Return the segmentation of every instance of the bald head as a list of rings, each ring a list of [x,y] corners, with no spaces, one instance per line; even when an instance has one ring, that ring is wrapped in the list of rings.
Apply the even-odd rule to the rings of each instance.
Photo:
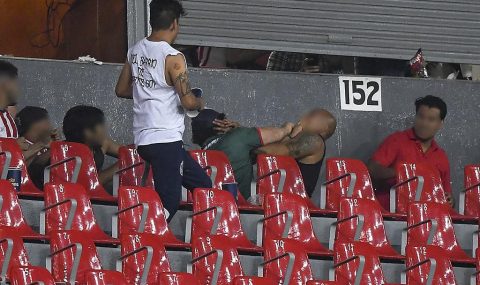
[[[319,134],[325,139],[330,138],[334,134],[336,127],[336,120],[334,116],[328,111],[324,109],[319,108],[315,108],[302,117],[300,121],[302,125],[304,131]]]

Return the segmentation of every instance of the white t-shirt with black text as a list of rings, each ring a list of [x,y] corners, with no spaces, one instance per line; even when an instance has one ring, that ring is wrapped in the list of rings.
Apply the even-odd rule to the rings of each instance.
[[[128,61],[132,68],[133,84],[134,116],[133,123],[134,141],[136,145],[146,145],[158,143],[165,143],[181,141],[185,127],[184,120],[184,110],[181,104],[179,96],[174,87],[167,84],[165,76],[165,61],[167,56],[181,54],[181,53],[172,47],[166,42],[152,42],[145,38],[128,50]]]

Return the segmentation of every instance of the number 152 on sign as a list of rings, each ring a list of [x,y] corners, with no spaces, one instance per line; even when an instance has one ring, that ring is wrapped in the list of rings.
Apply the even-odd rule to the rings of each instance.
[[[342,110],[365,111],[382,111],[381,78],[367,77],[355,77],[339,76],[341,108]]]

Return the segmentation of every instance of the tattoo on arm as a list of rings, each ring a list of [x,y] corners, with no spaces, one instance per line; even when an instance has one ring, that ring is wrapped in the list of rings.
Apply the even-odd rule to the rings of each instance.
[[[179,93],[180,97],[184,97],[184,96],[192,94],[191,87],[189,81],[187,72],[186,71],[181,73],[176,77],[174,84],[176,87],[177,85],[177,90]]]
[[[302,158],[314,154],[315,150],[317,150],[322,140],[316,135],[312,134],[303,134],[286,144],[289,150],[290,155],[296,158]]]

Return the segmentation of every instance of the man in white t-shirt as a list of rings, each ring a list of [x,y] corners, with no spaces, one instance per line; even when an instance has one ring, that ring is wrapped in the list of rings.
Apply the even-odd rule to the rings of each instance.
[[[139,153],[143,159],[151,164],[154,176],[155,188],[159,194],[165,207],[168,211],[171,219],[177,210],[181,199],[181,184],[190,190],[198,187],[211,188],[212,184],[209,178],[203,170],[188,154],[183,148],[184,116],[185,110],[199,110],[203,108],[203,100],[192,93],[189,81],[186,63],[184,55],[171,46],[178,34],[179,28],[179,18],[186,14],[179,0],[153,0],[150,5],[150,22],[152,29],[152,34],[138,42],[128,51],[127,60],[120,75],[116,88],[117,96],[123,98],[133,98],[134,102],[133,108],[134,112],[133,128],[135,141]]]

